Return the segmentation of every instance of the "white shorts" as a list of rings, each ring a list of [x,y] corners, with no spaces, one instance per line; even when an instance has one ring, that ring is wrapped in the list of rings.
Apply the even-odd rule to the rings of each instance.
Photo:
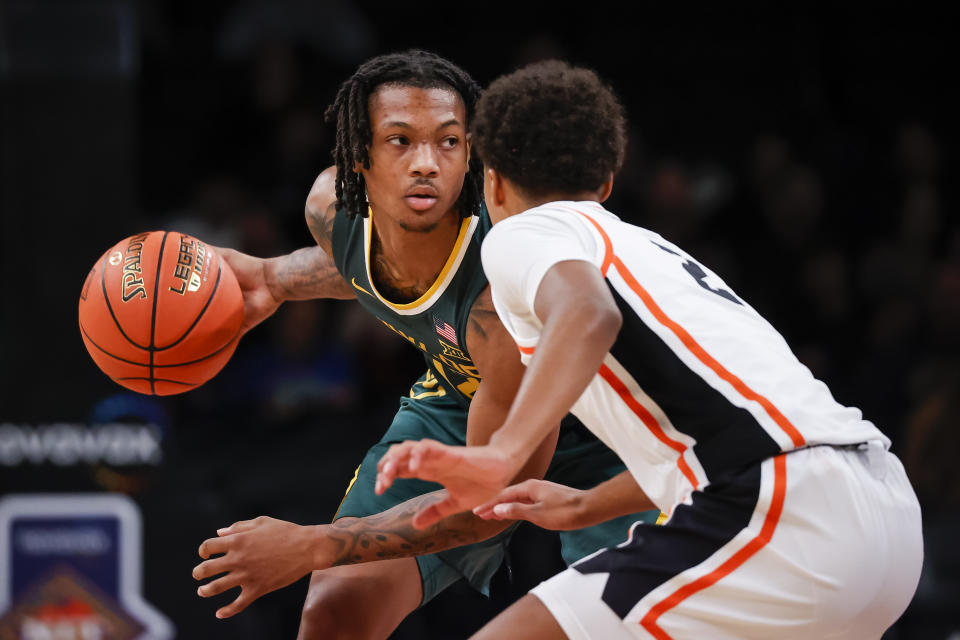
[[[726,476],[689,497],[662,526],[637,523],[623,545],[598,552],[532,589],[572,640],[664,639],[831,638],[877,639],[902,614],[914,594],[920,574],[923,554],[919,505],[899,460],[876,442],[856,447],[817,446],[784,454]]]

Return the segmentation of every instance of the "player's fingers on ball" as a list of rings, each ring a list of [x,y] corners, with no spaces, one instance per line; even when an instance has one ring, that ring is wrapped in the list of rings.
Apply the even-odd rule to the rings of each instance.
[[[238,597],[234,601],[218,610],[216,613],[217,618],[223,619],[233,616],[242,611],[252,602],[257,598],[250,589],[243,589]]]
[[[234,573],[230,573],[206,584],[200,586],[197,590],[198,595],[205,598],[220,594],[227,590],[240,585],[242,579]]]

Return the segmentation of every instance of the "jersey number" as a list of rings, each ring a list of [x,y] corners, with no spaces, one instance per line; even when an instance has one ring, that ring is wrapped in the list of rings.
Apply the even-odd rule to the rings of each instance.
[[[742,305],[742,303],[736,296],[726,289],[720,288],[713,288],[707,282],[708,275],[701,266],[690,258],[685,258],[682,265],[687,272],[694,278],[698,285],[705,289],[738,305]],[[681,254],[669,248],[654,242],[653,243],[659,248],[666,252],[679,257],[684,258]]]

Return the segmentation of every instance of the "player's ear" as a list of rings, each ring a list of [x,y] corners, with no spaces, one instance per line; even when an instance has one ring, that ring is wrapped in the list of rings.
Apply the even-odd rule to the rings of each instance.
[[[504,181],[502,175],[492,168],[487,168],[485,172],[485,191],[488,198],[492,199],[492,203],[487,203],[495,206],[500,206],[506,201],[506,195]]]
[[[466,157],[466,162],[468,167],[467,171],[469,172],[469,165],[471,157],[472,143],[472,133],[468,132],[465,137],[467,154]]]
[[[597,191],[598,198],[597,202],[603,203],[608,199],[612,192],[614,179],[614,175],[612,172],[609,176],[608,180],[601,184]]]

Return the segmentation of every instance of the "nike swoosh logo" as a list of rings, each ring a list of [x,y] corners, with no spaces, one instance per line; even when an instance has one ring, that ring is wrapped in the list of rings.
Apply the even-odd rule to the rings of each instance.
[[[351,279],[351,283],[355,288],[372,297],[374,297],[372,293],[368,291],[357,283],[355,277]]]

